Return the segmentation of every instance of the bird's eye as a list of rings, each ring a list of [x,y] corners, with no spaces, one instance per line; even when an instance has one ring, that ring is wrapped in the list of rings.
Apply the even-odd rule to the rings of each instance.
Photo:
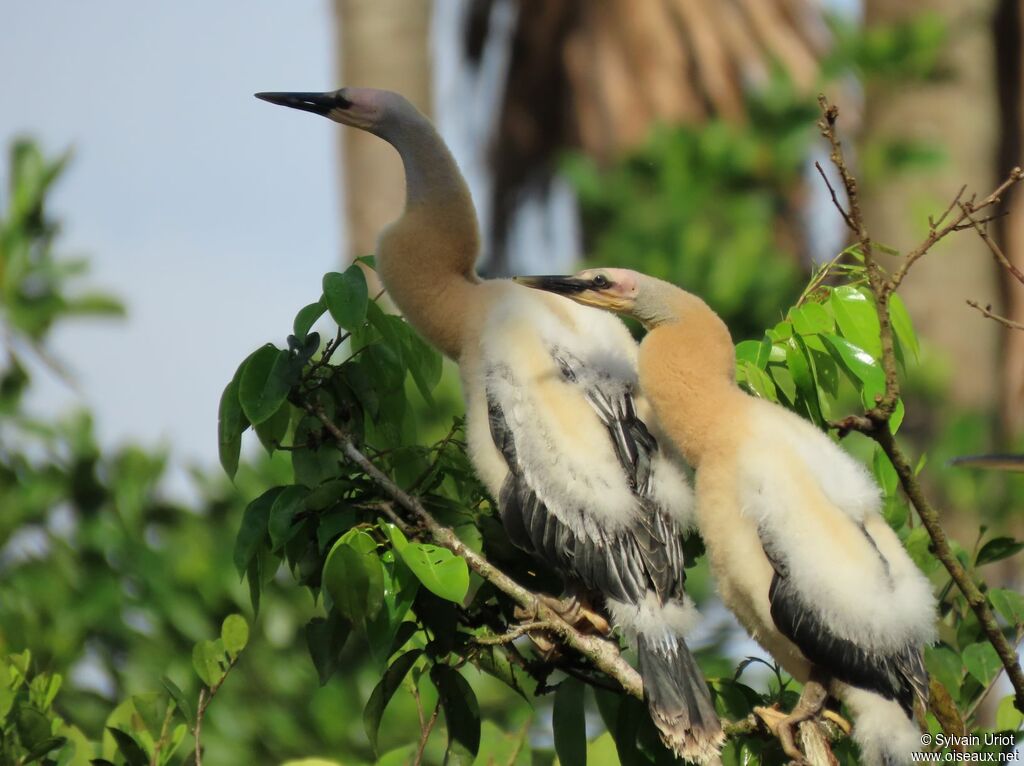
[[[608,279],[603,275],[596,275],[592,281],[592,285],[597,288],[602,289],[608,287],[610,283]]]

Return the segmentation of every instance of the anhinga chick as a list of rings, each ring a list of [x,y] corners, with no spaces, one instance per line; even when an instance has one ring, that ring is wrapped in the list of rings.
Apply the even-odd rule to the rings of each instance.
[[[866,764],[909,763],[911,752],[920,748],[920,732],[914,720],[915,699],[927,702],[928,681],[921,650],[935,638],[935,601],[929,584],[879,513],[880,492],[863,467],[816,427],[778,405],[746,394],[735,384],[735,350],[727,326],[700,298],[662,281],[629,270],[596,268],[571,277],[521,277],[519,283],[564,295],[580,303],[635,317],[648,328],[639,355],[639,380],[661,430],[695,468],[698,523],[722,599],[749,632],[805,689],[797,708],[777,728],[788,754],[800,757],[792,738],[793,725],[818,713],[829,692],[844,700],[855,716],[854,735]]]
[[[337,122],[374,133],[397,148],[405,166],[407,195],[404,213],[381,235],[376,256],[382,282],[405,317],[424,337],[459,364],[467,410],[467,437],[472,464],[496,500],[510,540],[560,572],[568,584],[596,595],[613,622],[621,627],[638,651],[640,672],[651,716],[665,743],[679,756],[702,763],[714,758],[724,737],[707,686],[683,637],[697,615],[685,591],[681,534],[692,524],[692,496],[684,475],[648,428],[636,381],[637,345],[619,319],[554,295],[533,291],[507,280],[480,281],[474,273],[479,244],[475,213],[467,187],[447,148],[428,119],[397,93],[361,88],[346,88],[332,93],[262,93],[260,99],[326,116]]]

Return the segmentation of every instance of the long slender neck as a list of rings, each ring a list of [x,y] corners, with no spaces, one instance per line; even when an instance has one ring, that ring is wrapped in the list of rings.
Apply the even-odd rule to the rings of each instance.
[[[403,118],[393,130],[381,133],[399,152],[405,169],[407,194],[405,212],[381,236],[377,256],[379,273],[394,302],[414,327],[448,356],[458,359],[464,342],[466,312],[471,304],[477,279],[474,266],[479,250],[479,237],[475,210],[466,184],[448,148],[427,118],[417,112]]]
[[[646,335],[641,345],[639,368],[641,386],[664,430],[691,465],[698,467],[706,454],[728,434],[730,419],[738,416],[746,399],[734,381],[735,353],[729,332],[723,321],[699,299],[676,289],[665,307],[673,319],[659,322]]]

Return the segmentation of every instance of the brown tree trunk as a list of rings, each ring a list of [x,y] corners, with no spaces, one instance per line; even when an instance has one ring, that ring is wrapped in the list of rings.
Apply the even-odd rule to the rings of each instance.
[[[387,89],[400,92],[428,115],[431,103],[431,71],[429,46],[430,0],[334,0],[338,55],[337,66],[339,84]],[[401,214],[404,201],[404,175],[400,160],[394,150],[378,138],[359,130],[341,130],[339,134],[342,158],[340,165],[345,219],[348,226],[348,250],[343,260],[374,252],[378,235],[383,227]]]
[[[917,83],[879,83],[868,89],[862,146],[868,148],[893,139],[922,141],[942,147],[948,159],[939,169],[895,178],[863,179],[863,204],[869,230],[878,241],[906,252],[924,237],[923,216],[940,214],[962,185],[986,195],[993,185],[997,138],[995,81],[990,27],[992,8],[991,0],[866,0],[867,24],[897,22],[928,11],[940,14],[949,23],[949,44],[943,62],[949,73],[937,80]],[[984,304],[998,302],[998,284],[991,257],[980,239],[965,232],[942,243],[916,265],[900,291],[923,339],[951,358],[950,396],[955,405],[991,408],[996,396],[998,327],[964,304],[967,298]]]
[[[1021,55],[1024,38],[1024,13],[1018,0],[1000,0],[993,24],[996,44],[996,68],[999,85],[1001,120],[1001,140],[998,171],[1004,173],[1014,166],[1024,164],[1024,62]],[[1024,331],[1004,329],[1003,363],[1000,380],[1000,417],[1004,440],[1011,442],[1024,431]],[[999,220],[999,236],[1005,255],[1019,268],[1024,269],[1024,195],[1014,189],[1004,201],[1003,211],[1008,215]],[[1024,286],[1005,273],[1001,273],[1003,292],[1008,318],[1019,323],[1024,322]]]

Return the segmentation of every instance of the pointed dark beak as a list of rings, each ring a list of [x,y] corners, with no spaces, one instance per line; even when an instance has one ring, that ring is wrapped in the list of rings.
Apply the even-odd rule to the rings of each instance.
[[[521,276],[513,277],[513,281],[524,286],[564,295],[573,295],[593,289],[592,280],[579,278],[572,276],[542,275],[540,276]]]
[[[256,98],[275,104],[311,112],[325,117],[333,109],[338,108],[345,109],[351,106],[351,101],[343,97],[343,91],[339,91],[319,93],[309,92],[263,92],[254,94]]]

